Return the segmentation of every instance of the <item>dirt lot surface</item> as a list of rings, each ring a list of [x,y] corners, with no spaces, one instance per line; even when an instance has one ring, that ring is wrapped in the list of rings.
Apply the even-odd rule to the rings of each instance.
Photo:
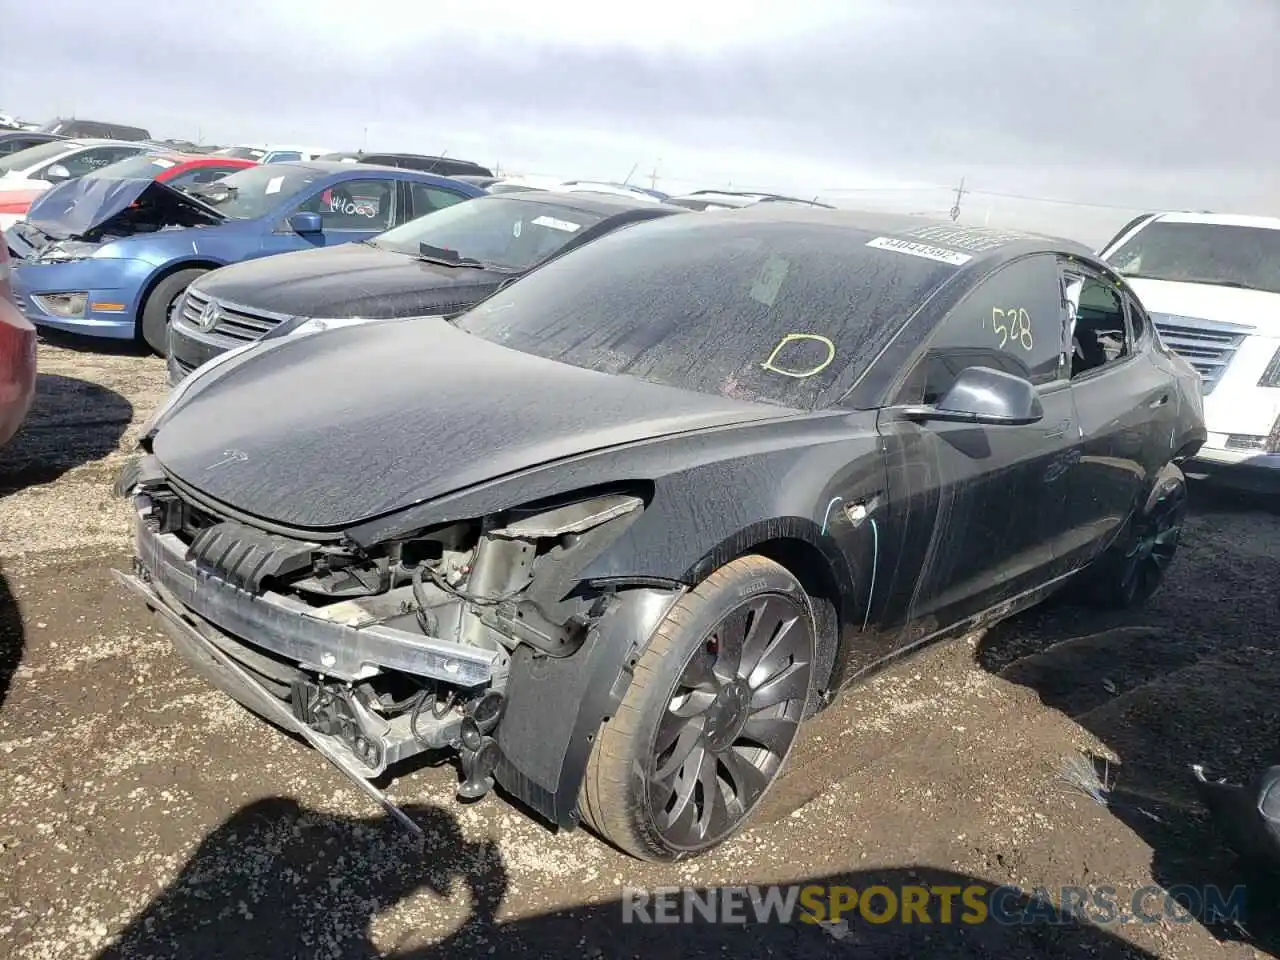
[[[357,790],[310,749],[255,719],[195,678],[150,619],[113,584],[108,570],[129,563],[128,521],[109,487],[139,425],[165,393],[159,359],[42,345],[40,396],[29,426],[0,458],[0,763],[0,940],[12,958],[127,957],[743,956],[1239,958],[1272,955],[1280,941],[1272,891],[1250,880],[1251,906],[1237,924],[1191,922],[1004,925],[872,924],[859,917],[839,927],[623,925],[623,887],[743,885],[780,881],[1016,885],[1028,893],[1070,885],[1113,885],[1122,905],[1144,885],[1234,885],[1247,880],[1196,802],[1186,766],[1204,760],[1215,774],[1239,779],[1280,753],[1277,514],[1203,490],[1170,581],[1145,612],[1108,618],[1057,603],[979,637],[935,647],[851,691],[813,724],[755,828],[704,859],[668,867],[641,864],[616,854],[583,832],[555,836],[497,796],[463,807],[452,799],[457,776],[449,765],[412,770],[389,787],[429,833],[421,853]],[[1116,802],[1101,805],[1061,780],[1063,765],[1083,752],[1105,759]]]

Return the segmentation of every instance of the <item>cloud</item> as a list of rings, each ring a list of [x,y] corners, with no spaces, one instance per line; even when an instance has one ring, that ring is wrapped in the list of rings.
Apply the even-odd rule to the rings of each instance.
[[[224,1],[195,16],[186,4],[64,2],[25,9],[0,38],[0,89],[27,95],[3,107],[35,116],[59,111],[148,122],[166,135],[238,140],[299,140],[349,148],[368,135],[373,146],[439,150],[590,175],[622,175],[633,163],[662,164],[671,177],[771,180],[786,189],[917,181],[951,183],[966,175],[974,188],[1050,195],[1116,205],[1280,204],[1280,181],[1272,171],[1280,142],[1272,111],[1280,93],[1280,66],[1272,51],[1280,30],[1280,7],[1271,0],[1224,0],[1214,5],[1137,0],[1011,5],[1000,0],[845,2],[652,3],[621,14],[587,3],[335,2],[324,0]]]

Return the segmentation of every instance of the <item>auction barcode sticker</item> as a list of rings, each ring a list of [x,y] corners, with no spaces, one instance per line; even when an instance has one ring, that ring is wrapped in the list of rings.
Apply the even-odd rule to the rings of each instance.
[[[878,237],[865,244],[869,247],[886,250],[929,259],[954,265],[961,266],[970,261],[973,256],[937,246],[891,237]]]

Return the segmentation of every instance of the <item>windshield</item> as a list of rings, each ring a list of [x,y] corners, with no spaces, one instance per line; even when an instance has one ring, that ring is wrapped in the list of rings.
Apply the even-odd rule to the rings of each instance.
[[[0,159],[0,174],[28,169],[41,163],[58,157],[70,151],[75,146],[65,141],[56,141],[49,143],[37,145],[14,153]]]
[[[1235,286],[1280,294],[1280,229],[1200,223],[1171,222],[1161,220],[1147,225],[1105,259],[1120,273],[1128,277]]]
[[[214,152],[218,155],[241,159],[259,161],[263,159],[267,153],[265,149],[250,147],[227,147]]]
[[[283,201],[299,193],[324,176],[322,172],[293,164],[257,166],[235,173],[221,180],[191,188],[188,192],[231,219],[246,220],[263,216]]]
[[[144,155],[138,155],[121,160],[92,171],[84,175],[84,179],[153,179],[166,170],[178,165],[177,162],[169,158]]]
[[[462,258],[469,258],[503,270],[524,271],[551,256],[584,230],[599,222],[600,215],[553,203],[530,202],[508,197],[484,197],[458,203],[415,219],[380,235],[371,242],[378,247],[414,256],[420,255],[421,244],[456,252]]]
[[[494,294],[454,321],[461,329],[516,350],[590,369],[705,393],[803,408],[817,407],[842,375],[859,373],[918,306],[957,269],[949,264],[866,246],[875,235],[825,224],[675,216],[642,223],[607,235],[549,263]]]

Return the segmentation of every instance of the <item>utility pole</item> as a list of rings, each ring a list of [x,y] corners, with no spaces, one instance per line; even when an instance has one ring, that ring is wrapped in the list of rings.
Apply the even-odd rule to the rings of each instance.
[[[662,162],[662,158],[658,158],[657,162],[654,165],[649,174],[650,182],[650,190],[656,190],[656,184],[658,176],[657,171],[657,165]]]
[[[953,222],[957,220],[961,212],[960,202],[963,196],[967,191],[965,189],[965,179],[963,176],[956,191],[954,204],[950,211],[950,217]]]

